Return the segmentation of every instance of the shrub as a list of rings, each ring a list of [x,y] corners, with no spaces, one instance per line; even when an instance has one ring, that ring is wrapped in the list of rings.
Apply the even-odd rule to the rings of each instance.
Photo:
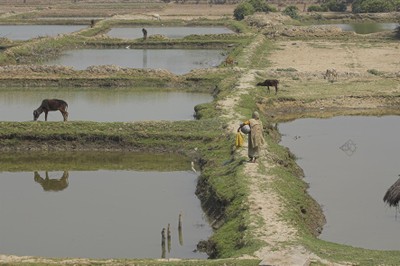
[[[331,11],[336,12],[342,12],[346,11],[347,7],[345,2],[341,1],[331,0],[329,1],[323,5],[325,8]]]
[[[255,10],[253,6],[248,2],[242,2],[236,7],[233,14],[235,19],[238,20],[242,20],[248,15],[254,14]]]
[[[298,12],[298,8],[296,6],[290,5],[291,6],[287,6],[282,13],[289,16],[293,19],[298,19],[299,17]]]
[[[308,7],[307,10],[309,12],[324,12],[328,11],[328,8],[326,6],[312,5]]]
[[[397,39],[400,39],[400,24],[396,27],[395,31],[395,35]]]
[[[390,1],[384,0],[355,0],[352,5],[352,12],[355,13],[368,13],[389,12],[394,11],[400,7],[399,1],[395,0]]]
[[[272,8],[267,4],[265,0],[248,0],[248,1],[253,7],[255,12],[267,12],[272,11]]]

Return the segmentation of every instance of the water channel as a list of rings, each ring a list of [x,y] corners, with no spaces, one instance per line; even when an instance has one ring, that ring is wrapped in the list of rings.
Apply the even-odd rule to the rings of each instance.
[[[90,66],[103,65],[115,65],[119,67],[153,69],[165,69],[177,75],[187,73],[194,69],[199,69],[210,68],[218,66],[226,57],[223,50],[207,49],[82,49],[68,51],[58,58],[44,63],[47,65],[60,65],[72,67],[77,70],[84,70]]]
[[[148,37],[155,35],[161,35],[165,36],[169,38],[182,38],[186,36],[196,34],[196,35],[215,34],[233,34],[233,31],[225,27],[169,27],[148,27],[144,27],[147,31]],[[113,28],[107,33],[110,37],[117,38],[130,39],[143,38],[142,27],[129,27],[131,28],[124,27],[119,28]]]
[[[398,139],[400,132],[400,116],[386,116],[384,117],[337,117],[329,119],[300,119],[279,125],[279,131],[283,134],[281,144],[289,148],[296,156],[298,165],[304,170],[306,182],[310,184],[309,192],[322,206],[327,222],[320,236],[321,239],[343,244],[371,249],[384,250],[398,250],[400,235],[400,213],[394,208],[390,208],[384,203],[383,198],[390,186],[398,180],[400,172],[399,164],[400,150],[400,143]]]
[[[190,170],[190,162],[183,158],[172,155],[164,155],[102,152],[64,153],[43,154],[1,154],[0,171],[0,211],[2,215],[0,226],[0,249],[2,254],[27,255],[50,257],[122,258],[207,258],[206,254],[194,251],[198,242],[206,239],[211,235],[212,231],[205,217],[195,192],[198,175]],[[165,245],[162,245],[161,231],[164,227],[166,231],[170,224],[170,238],[166,237]]]
[[[28,40],[32,38],[49,36],[53,37],[59,34],[66,34],[70,33],[75,32],[88,27],[84,25],[0,25],[0,37],[5,38],[12,40]]]
[[[204,93],[192,93],[173,91],[161,91],[150,88],[138,89],[107,89],[61,88],[11,89],[6,89],[0,89],[0,121],[28,121],[33,119],[33,110],[39,107],[43,99],[50,98],[57,98],[65,100],[68,103],[69,121],[122,122],[152,120],[165,120],[169,121],[186,120],[194,120],[194,107],[199,104],[212,101],[212,95]],[[48,121],[62,121],[62,116],[60,112],[49,112]],[[39,121],[44,121],[44,113],[39,117]]]

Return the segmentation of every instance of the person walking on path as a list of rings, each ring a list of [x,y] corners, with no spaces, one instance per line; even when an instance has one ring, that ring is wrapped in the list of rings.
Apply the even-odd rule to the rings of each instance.
[[[252,118],[240,124],[240,125],[237,131],[239,132],[242,128],[243,126],[248,125],[250,126],[250,131],[248,137],[248,157],[250,158],[249,162],[255,163],[257,159],[260,155],[260,149],[261,147],[265,142],[263,135],[263,126],[258,112],[254,111],[252,115]]]

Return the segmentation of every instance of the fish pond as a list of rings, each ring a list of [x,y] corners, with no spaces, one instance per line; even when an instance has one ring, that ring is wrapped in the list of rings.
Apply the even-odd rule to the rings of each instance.
[[[210,94],[200,93],[155,90],[154,88],[132,89],[111,89],[58,88],[10,89],[0,88],[0,121],[28,121],[33,119],[33,110],[39,107],[43,99],[54,98],[64,99],[68,103],[69,121],[121,122],[155,120],[165,120],[169,121],[186,120],[194,120],[194,107],[199,104],[203,103],[212,102],[212,97]],[[48,113],[48,121],[62,121],[62,116],[59,111]],[[39,117],[39,121],[44,121],[44,113]]]
[[[46,37],[48,36],[53,37],[59,34],[66,34],[82,30],[83,29],[88,27],[84,25],[0,25],[0,37],[9,39],[14,40],[27,40],[38,37]]]
[[[190,161],[179,156],[173,155],[122,153],[107,152],[40,153],[1,154],[0,171],[0,209],[2,216],[0,227],[0,249],[2,254],[25,255],[49,257],[125,258],[208,258],[205,253],[195,252],[198,241],[206,240],[213,232],[201,208],[199,199],[195,195],[198,175],[191,170]],[[161,233],[165,229],[164,241]]]
[[[386,191],[398,180],[400,172],[399,160],[400,156],[400,143],[398,139],[400,132],[400,116],[385,116],[383,117],[337,117],[329,119],[300,119],[290,122],[279,124],[279,130],[282,135],[281,144],[289,149],[297,158],[298,165],[304,170],[305,180],[309,185],[309,194],[320,203],[326,217],[327,222],[319,238],[329,241],[363,248],[381,250],[398,250],[400,235],[400,215],[398,209],[389,207],[383,200]]]
[[[170,72],[178,75],[187,73],[194,69],[212,68],[218,66],[225,60],[226,56],[223,50],[207,49],[82,49],[80,50],[74,50],[66,51],[63,55],[56,59],[45,62],[46,65],[58,65],[72,67],[77,70],[84,70],[90,66],[107,65],[115,65],[120,67],[150,69],[164,69]]]
[[[370,22],[372,23],[362,22],[364,23],[359,23],[339,24],[329,24],[340,28],[344,31],[352,31],[358,34],[367,34],[379,32],[383,31],[394,30],[400,24],[396,23],[382,23]]]
[[[225,27],[163,27],[147,27],[146,25],[145,29],[147,30],[147,37],[154,35],[162,35],[172,39],[177,38],[182,38],[186,36],[193,35],[218,34],[234,34],[233,31]],[[142,27],[133,27],[129,28],[125,27],[119,28],[113,28],[106,34],[114,38],[132,39],[143,38]]]

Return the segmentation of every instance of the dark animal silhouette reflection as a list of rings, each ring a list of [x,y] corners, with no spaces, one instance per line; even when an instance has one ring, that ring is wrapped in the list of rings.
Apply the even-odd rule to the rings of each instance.
[[[68,179],[69,175],[68,171],[64,171],[62,176],[58,179],[53,179],[49,178],[48,171],[45,172],[45,178],[41,177],[39,173],[36,170],[34,173],[34,180],[41,185],[44,191],[53,191],[58,192],[56,191],[61,191],[68,187],[69,183]]]

